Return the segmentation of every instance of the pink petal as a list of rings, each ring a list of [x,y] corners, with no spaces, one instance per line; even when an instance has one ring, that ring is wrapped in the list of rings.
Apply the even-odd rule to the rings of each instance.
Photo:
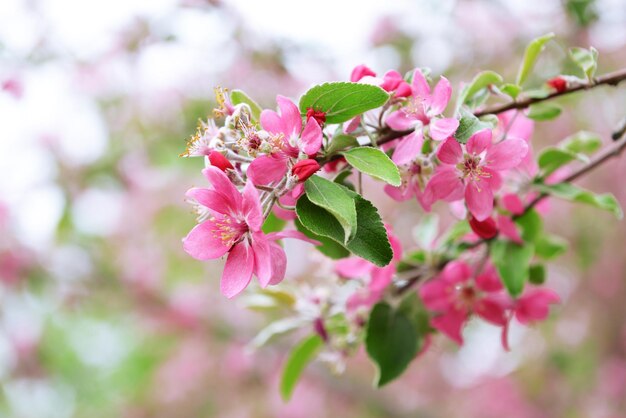
[[[431,325],[446,335],[461,346],[463,343],[463,339],[461,331],[464,324],[467,319],[467,312],[460,310],[450,310],[443,315],[441,315],[436,317],[431,320]]]
[[[282,247],[277,244],[273,242],[269,242],[270,249],[272,276],[269,282],[269,285],[275,285],[279,283],[284,279],[286,271],[287,261],[285,252]]]
[[[413,192],[415,190],[407,185],[404,185],[399,187],[395,187],[390,185],[385,185],[384,190],[387,195],[396,201],[400,202],[408,200],[413,197]]]
[[[357,257],[351,257],[342,259],[335,262],[335,272],[341,276],[347,278],[359,278],[368,275],[375,266],[371,263],[361,258]]]
[[[430,88],[428,83],[420,69],[416,69],[413,74],[412,85],[413,91],[413,95],[421,98],[430,100]]]
[[[517,195],[513,194],[507,194],[502,197],[502,203],[505,209],[512,213],[514,215],[521,215],[524,211],[524,206],[521,200]]]
[[[493,264],[488,263],[484,268],[482,272],[476,277],[475,282],[478,289],[484,292],[496,292],[502,290],[503,286],[499,276]]]
[[[260,119],[261,125],[263,129],[269,132],[274,133],[281,133],[287,135],[285,127],[282,120],[278,114],[274,111],[266,109],[262,111]]]
[[[559,303],[560,299],[558,295],[550,289],[541,288],[528,291],[517,301],[517,305],[515,309],[515,316],[519,322],[525,324],[546,319],[549,313],[549,305],[555,303]]]
[[[426,188],[426,193],[430,192],[435,199],[445,199],[463,188],[463,183],[458,174],[455,168],[448,166],[439,166],[439,167],[429,182]]]
[[[366,76],[370,76],[375,77],[376,73],[368,67],[364,65],[358,65],[353,69],[351,73],[350,80],[352,82],[357,82]]]
[[[246,240],[234,245],[230,252],[225,265],[221,280],[221,291],[227,298],[231,298],[237,295],[247,287],[251,280],[255,264],[254,257],[254,253]]]
[[[389,265],[383,268],[377,268],[373,269],[370,282],[368,286],[371,292],[377,293],[382,292],[390,285],[395,274],[396,270],[395,266]]]
[[[426,282],[419,290],[419,295],[426,307],[430,310],[440,312],[447,310],[453,305],[454,301],[453,297],[454,295],[454,286],[440,279],[434,279]]]
[[[391,113],[386,119],[386,124],[394,130],[398,131],[402,131],[409,130],[415,128],[419,121],[416,117],[412,114],[407,113],[404,109],[400,109]]]
[[[292,135],[299,135],[302,128],[302,118],[300,112],[298,108],[291,100],[284,96],[278,95],[277,98],[277,102],[281,112],[281,118],[286,131],[285,133],[288,137]]]
[[[248,178],[256,185],[269,185],[279,181],[284,177],[288,170],[286,155],[280,154],[279,155],[265,156],[258,157],[252,162],[248,168],[247,173]]]
[[[357,116],[349,121],[348,123],[344,125],[343,131],[346,135],[354,131],[360,126],[361,120],[361,116]]]
[[[191,256],[199,260],[205,260],[218,258],[227,253],[230,247],[224,245],[223,241],[219,238],[215,232],[216,228],[213,220],[209,220],[195,226],[183,240],[183,249]]]
[[[241,207],[242,201],[241,195],[237,188],[233,185],[230,179],[218,167],[210,166],[202,170],[203,175],[206,177],[210,184],[212,189],[221,194],[228,200],[230,206],[234,208]]]
[[[488,184],[492,191],[498,191],[502,185],[502,177],[499,172],[488,167],[482,166],[483,173],[480,178],[481,186],[484,181]]]
[[[452,136],[456,131],[459,125],[459,120],[452,118],[444,118],[431,121],[429,126],[430,128],[430,136],[435,140],[439,141],[444,140]]]
[[[508,128],[508,135],[523,139],[528,142],[533,133],[534,125],[534,121],[517,110],[512,110],[505,112],[498,115],[499,123],[499,130],[505,130]]]
[[[305,152],[308,155],[314,155],[318,152],[321,147],[322,143],[322,130],[321,128],[315,119],[312,117],[308,119],[305,127],[301,137],[301,150]]]
[[[512,168],[518,165],[526,155],[528,151],[528,145],[524,140],[517,138],[511,138],[496,144],[489,148],[485,157],[485,164],[496,170],[504,170]]]
[[[499,229],[501,234],[505,236],[514,242],[520,244],[524,244],[522,239],[515,223],[510,217],[500,214],[497,219]]]
[[[432,99],[430,106],[429,114],[433,116],[441,114],[446,108],[451,96],[451,87],[449,81],[445,77],[441,76],[440,80],[435,87],[433,92]]]
[[[294,230],[283,230],[285,231],[273,232],[266,235],[269,240],[274,241],[288,238],[293,239],[297,239],[315,245],[321,245],[321,243],[308,237],[300,231]]]
[[[257,189],[251,181],[248,181],[243,190],[243,212],[246,222],[252,231],[257,231],[261,229],[264,219]]]
[[[465,199],[469,210],[474,217],[479,221],[483,221],[491,215],[493,208],[493,193],[487,182],[480,182],[480,186],[475,181],[470,181],[467,185],[465,191]]]
[[[472,272],[469,266],[465,262],[459,261],[452,261],[447,264],[439,275],[440,279],[449,284],[454,285],[461,283],[467,282],[472,276]]]
[[[421,130],[413,132],[402,139],[401,139],[396,147],[392,156],[392,160],[399,165],[406,164],[414,160],[420,152],[423,144],[423,136]]]
[[[470,137],[466,145],[468,153],[476,155],[480,154],[491,145],[492,141],[492,132],[490,129],[486,128],[475,133]]]
[[[463,151],[461,145],[453,138],[449,138],[441,144],[437,152],[437,156],[442,163],[448,164],[455,165],[461,161],[463,157]]]
[[[258,278],[261,287],[266,287],[272,278],[272,262],[270,248],[268,240],[262,232],[254,232],[251,242],[251,246],[254,256],[254,272]]]
[[[500,304],[495,301],[488,298],[483,298],[474,304],[474,309],[475,313],[485,320],[494,324],[502,326],[506,325],[507,319],[506,320],[505,310]]]
[[[210,189],[202,188],[192,188],[187,191],[185,195],[189,198],[194,200],[201,205],[211,209],[211,211],[223,214],[231,214],[236,208],[232,206],[233,202],[222,194]]]
[[[388,92],[394,91],[400,84],[403,80],[402,75],[398,72],[394,70],[389,70],[384,74],[383,79],[383,83],[379,86]]]
[[[407,81],[402,81],[398,86],[395,91],[395,96],[398,97],[407,97],[411,96],[412,92],[411,85],[406,82]]]

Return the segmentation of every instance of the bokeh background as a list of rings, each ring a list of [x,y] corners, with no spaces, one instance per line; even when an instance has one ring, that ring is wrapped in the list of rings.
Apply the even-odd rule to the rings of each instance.
[[[183,253],[180,240],[196,222],[183,196],[188,187],[203,184],[200,159],[178,158],[199,119],[211,114],[214,86],[243,89],[266,107],[273,107],[277,92],[295,98],[315,82],[347,79],[353,66],[364,63],[378,71],[426,66],[449,77],[456,87],[482,69],[494,69],[512,80],[527,41],[550,30],[558,33],[538,62],[535,83],[561,72],[576,72],[567,57],[567,46],[595,46],[600,52],[599,74],[626,66],[626,3],[622,0],[425,0],[295,1],[144,0],[1,0],[0,9],[0,416],[16,418],[181,417],[408,417],[511,418],[572,417],[613,418],[626,417],[626,227],[607,214],[584,207],[552,202],[546,228],[571,240],[569,253],[550,266],[548,283],[565,301],[541,327],[514,329],[511,353],[501,350],[498,329],[478,322],[469,325],[466,345],[461,350],[439,337],[428,354],[414,362],[403,377],[379,392],[371,387],[374,370],[362,354],[348,362],[345,374],[337,377],[318,364],[309,369],[289,405],[278,397],[278,376],[292,339],[284,338],[265,348],[250,351],[248,343],[269,319],[219,295],[220,263],[199,263]],[[608,145],[610,132],[626,113],[626,89],[622,85],[560,99],[568,109],[559,120],[536,125],[534,147],[554,143],[580,128],[599,132]],[[405,247],[411,245],[410,227],[422,216],[415,203],[396,204],[379,195],[373,183],[365,191],[380,204],[386,219],[400,226]],[[582,184],[598,191],[613,192],[626,207],[626,157],[583,179]],[[288,281],[322,274],[328,266],[306,246],[289,245]]]

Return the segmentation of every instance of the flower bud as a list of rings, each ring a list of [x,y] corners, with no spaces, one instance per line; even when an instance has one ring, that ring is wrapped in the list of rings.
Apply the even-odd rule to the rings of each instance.
[[[491,217],[490,217],[483,221],[479,221],[471,215],[469,221],[470,226],[474,233],[480,237],[484,239],[489,239],[494,238],[498,233],[498,229],[495,220]]]
[[[368,67],[364,65],[357,65],[353,70],[351,74],[350,81],[353,82],[357,82],[366,76],[370,76],[375,77],[376,73]]]
[[[558,76],[551,79],[546,82],[548,86],[549,86],[555,90],[560,93],[565,91],[567,88],[567,80],[560,76]]]
[[[320,126],[323,126],[326,120],[326,113],[320,110],[315,110],[312,108],[308,108],[307,110],[306,117],[307,122],[309,118],[313,117],[317,122]]]
[[[208,157],[211,165],[216,167],[220,169],[220,170],[224,172],[228,169],[234,169],[233,165],[230,162],[224,155],[217,151],[211,151]]]
[[[292,172],[298,179],[301,183],[307,179],[320,169],[318,162],[312,159],[306,159],[297,162],[292,168]]]

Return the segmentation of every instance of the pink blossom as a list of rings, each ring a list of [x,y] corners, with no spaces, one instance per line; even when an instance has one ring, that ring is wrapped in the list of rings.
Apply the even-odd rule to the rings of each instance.
[[[255,185],[268,185],[282,179],[288,171],[290,158],[295,160],[302,153],[313,157],[322,146],[322,130],[315,117],[309,117],[303,129],[300,111],[296,105],[289,99],[279,95],[277,100],[281,115],[271,110],[264,110],[261,115],[261,125],[272,137],[273,148],[268,155],[258,157],[250,164],[247,174]]]
[[[193,228],[183,241],[184,250],[193,257],[200,260],[216,259],[228,254],[221,281],[221,292],[229,298],[234,297],[247,287],[251,280],[253,274],[257,276],[262,287],[280,282],[284,276],[286,257],[282,248],[271,241],[286,237],[294,237],[304,239],[299,233],[292,234],[284,233],[265,236],[261,229],[264,220],[257,190],[251,182],[247,183],[241,193],[237,189],[220,169],[211,166],[204,169],[203,173],[210,183],[211,188],[191,188],[186,195],[207,209],[209,218]]]
[[[460,144],[454,138],[450,138],[441,144],[437,152],[437,156],[442,163],[428,183],[427,192],[431,192],[434,198],[449,201],[459,200],[464,197],[468,208],[472,215],[479,221],[483,221],[489,217],[493,209],[494,192],[500,188],[501,182],[500,171],[512,168],[519,164],[528,151],[528,146],[524,140],[515,138],[508,139],[496,144],[492,144],[492,132],[488,129],[483,129],[470,137],[465,147],[465,152]]]
[[[487,265],[482,273],[478,275],[475,279],[471,268],[463,261],[451,261],[437,277],[423,285],[419,293],[427,309],[440,313],[431,320],[431,325],[455,341],[459,344],[463,343],[461,332],[463,325],[469,318],[470,314],[475,313],[482,318],[496,325],[504,326],[506,322],[505,310],[499,294],[503,288],[493,266]]]
[[[383,82],[380,87],[389,92],[394,92],[395,97],[407,97],[412,94],[411,85],[405,81],[401,74],[394,70],[389,70],[384,74],[383,78]]]
[[[520,298],[516,300],[513,308],[516,319],[523,324],[528,324],[546,319],[549,313],[549,305],[557,303],[560,303],[560,297],[552,290],[544,288],[534,288],[526,291]]]
[[[430,125],[430,136],[436,140],[443,140],[449,137],[455,132],[460,122],[454,118],[442,118],[432,119],[442,114],[446,107],[450,99],[451,93],[451,87],[449,82],[443,75],[435,87],[432,93],[426,79],[420,70],[416,69],[414,72],[411,87],[412,96],[408,98],[408,103],[404,106],[390,114],[386,120],[387,125],[393,129],[399,131],[409,130],[415,128],[420,125]]]
[[[368,67],[362,64],[357,66],[353,69],[351,73],[350,80],[352,82],[357,82],[361,80],[363,78],[367,76],[374,77],[376,76],[376,73]]]

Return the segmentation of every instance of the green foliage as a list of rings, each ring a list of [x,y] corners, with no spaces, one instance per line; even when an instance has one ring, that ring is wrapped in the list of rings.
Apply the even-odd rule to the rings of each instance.
[[[580,131],[568,137],[560,143],[559,147],[574,153],[590,155],[600,149],[602,145],[602,141],[599,135],[595,133],[586,131]]]
[[[343,243],[345,244],[353,238],[357,228],[357,217],[355,205],[355,201],[346,193],[344,188],[337,184],[320,176],[314,175],[309,178],[305,183],[306,194],[309,200],[314,204],[329,211],[341,225],[344,231],[344,236]]]
[[[565,9],[570,16],[574,19],[579,26],[586,27],[598,19],[598,14],[596,5],[597,1],[595,0],[567,0],[565,3]]]
[[[465,144],[472,135],[477,132],[483,129],[492,127],[491,125],[482,121],[472,114],[466,111],[461,118],[459,122],[459,126],[454,136],[456,140],[460,143]]]
[[[535,243],[535,252],[537,256],[545,260],[549,260],[557,257],[567,251],[568,246],[568,242],[562,238],[554,235],[545,234],[538,238]]]
[[[547,147],[539,154],[538,161],[538,165],[543,177],[546,177],[561,167],[573,161],[577,160],[586,161],[580,155],[567,150],[565,150],[553,147]]]
[[[339,259],[347,257],[350,255],[350,251],[336,241],[326,236],[319,235],[311,231],[302,224],[298,218],[294,222],[297,229],[308,237],[318,241],[322,244],[316,247],[316,249],[331,259]]]
[[[536,285],[540,285],[544,283],[546,278],[546,273],[544,264],[532,264],[529,269],[529,282]]]
[[[355,136],[342,134],[338,134],[333,136],[328,147],[327,146],[326,153],[329,154],[333,154],[344,149],[358,146],[359,145],[357,140]]]
[[[418,352],[420,338],[415,325],[402,311],[393,309],[388,303],[381,302],[374,307],[370,315],[366,330],[365,346],[369,356],[377,366],[377,375],[375,381],[376,386],[381,387],[401,375]]]
[[[551,103],[537,103],[530,106],[527,116],[532,119],[538,121],[544,121],[551,120],[556,118],[560,115],[562,111],[561,107],[555,104]]]
[[[250,107],[251,111],[252,120],[256,122],[260,121],[260,116],[263,109],[252,99],[244,92],[241,90],[233,90],[230,94],[230,98],[233,105],[244,103]]]
[[[533,208],[515,219],[516,224],[521,228],[521,236],[523,240],[529,242],[533,243],[540,237],[543,232],[543,223],[542,219],[538,213]]]
[[[388,156],[384,152],[379,149],[371,147],[359,147],[341,153],[345,157],[349,164],[358,170],[373,177],[384,181],[396,187],[401,185],[401,178],[398,168]]]
[[[577,160],[585,162],[588,161],[587,156],[592,154],[602,146],[602,141],[598,135],[587,131],[581,131],[564,139],[557,147],[547,147],[539,154],[538,163],[544,177],[550,174],[559,168],[573,161]]]
[[[456,107],[457,111],[462,105],[467,103],[477,95],[481,90],[485,89],[490,85],[501,85],[504,79],[497,73],[493,71],[482,71],[475,76],[471,83],[464,87],[459,96]]]
[[[516,84],[521,86],[524,83],[531,72],[539,55],[543,50],[548,41],[554,38],[554,33],[550,33],[536,38],[530,42],[525,51],[523,60],[518,72],[516,80]]]
[[[309,90],[301,97],[299,105],[300,110],[304,115],[310,107],[311,108],[325,112],[326,116],[326,122],[332,124],[345,122],[369,110],[377,108],[386,103],[390,95],[379,87],[371,85],[365,84],[346,82],[331,82],[315,86]]]
[[[267,234],[273,232],[283,231],[286,221],[277,217],[272,211],[270,213],[263,224],[262,231]]]
[[[582,48],[575,47],[569,49],[569,54],[571,58],[583,72],[589,81],[592,81],[594,76],[597,69],[597,65],[598,51],[591,46],[589,50]]]
[[[323,341],[319,335],[312,335],[304,340],[293,349],[284,367],[280,385],[280,392],[283,400],[288,401],[291,397],[297,383],[302,373],[306,367],[315,357],[323,345]]]
[[[534,246],[528,242],[523,245],[517,244],[513,242],[504,240],[495,240],[490,243],[491,257],[509,294],[514,297],[521,295],[525,284],[529,276],[529,265],[534,253]]]
[[[622,208],[616,198],[611,193],[601,194],[596,194],[590,191],[578,187],[569,183],[558,183],[560,184],[548,185],[543,184],[538,186],[538,189],[544,193],[566,200],[588,204],[595,207],[606,210],[612,213],[616,218],[621,219],[623,216]]]
[[[513,99],[516,99],[519,95],[523,89],[519,86],[520,85],[507,83],[508,84],[505,84],[500,87],[500,91],[501,91],[509,96]]]

